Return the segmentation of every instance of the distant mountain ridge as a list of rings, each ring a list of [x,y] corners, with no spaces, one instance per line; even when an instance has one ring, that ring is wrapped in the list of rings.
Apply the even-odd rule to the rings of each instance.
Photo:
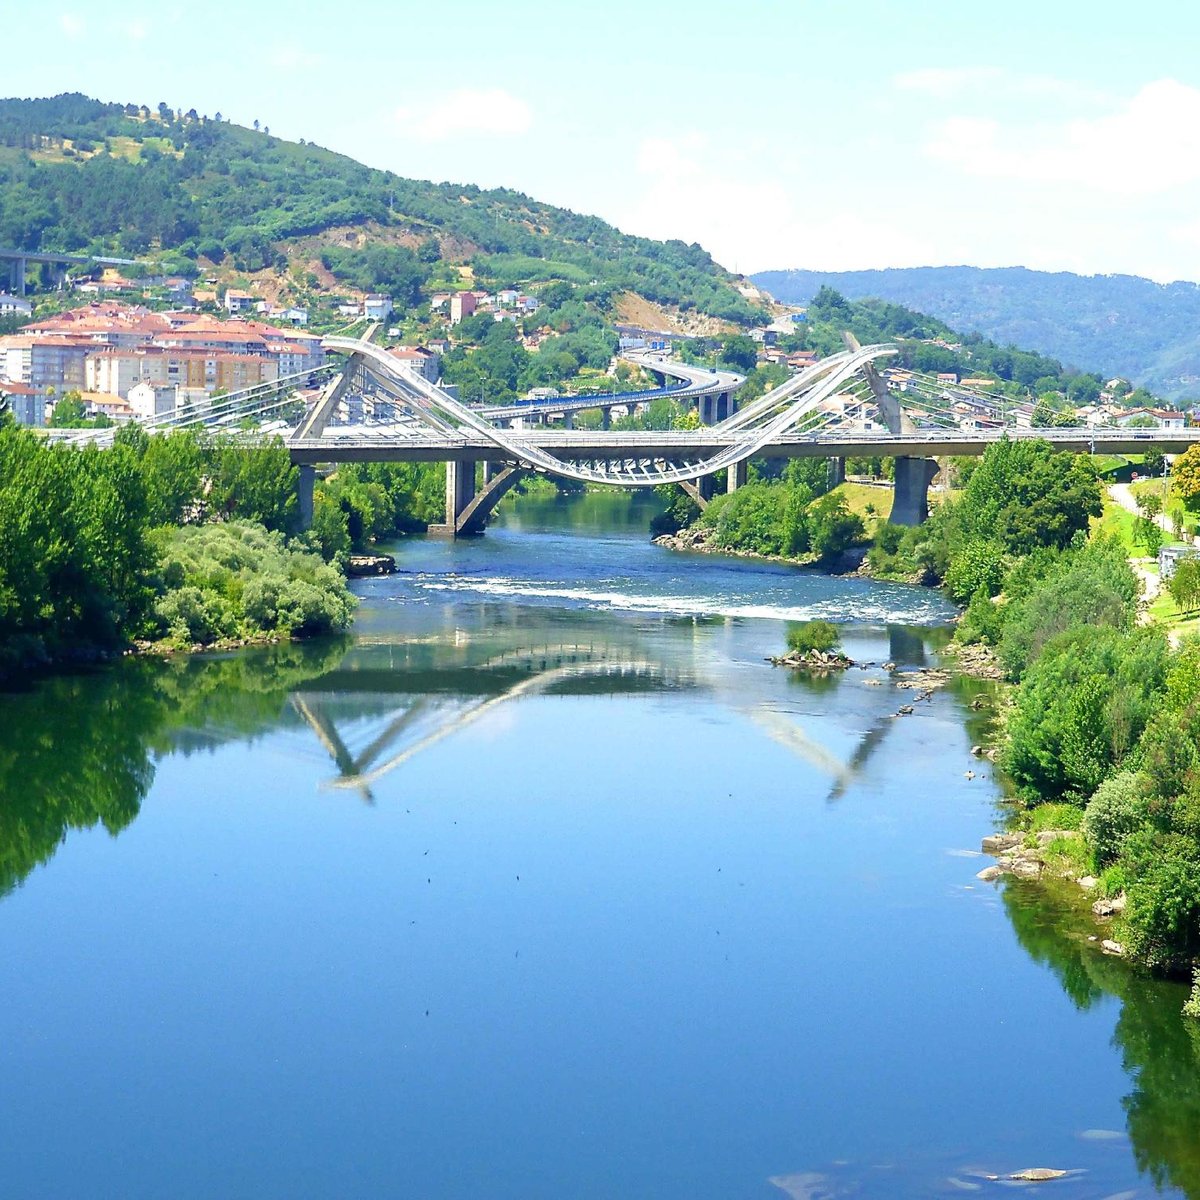
[[[1124,377],[1172,401],[1200,396],[1200,285],[1186,281],[1163,285],[1144,278],[1125,275],[1092,276],[1034,271],[1022,267],[988,268],[957,266],[830,272],[799,270],[763,271],[752,276],[754,283],[784,303],[803,304],[825,284],[851,299],[879,298],[930,314],[962,332],[977,331],[998,342],[1035,349],[1077,368]]]

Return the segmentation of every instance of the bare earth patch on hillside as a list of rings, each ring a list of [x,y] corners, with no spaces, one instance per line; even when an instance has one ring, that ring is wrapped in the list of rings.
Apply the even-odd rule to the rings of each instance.
[[[727,321],[697,313],[682,314],[675,310],[658,304],[632,292],[625,292],[616,297],[614,304],[617,322],[651,330],[680,333],[692,336],[718,336],[737,331],[737,327]]]

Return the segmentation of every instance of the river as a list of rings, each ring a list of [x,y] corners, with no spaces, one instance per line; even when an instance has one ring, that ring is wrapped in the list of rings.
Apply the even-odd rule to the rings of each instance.
[[[671,554],[648,543],[649,500],[596,493],[571,500],[507,502],[485,538],[455,543],[416,538],[395,546],[400,573],[356,585],[363,600],[351,638],[161,663],[141,661],[43,681],[0,700],[0,1191],[11,1197],[792,1197],[919,1197],[999,1190],[992,1176],[1038,1166],[1079,1172],[1040,1188],[1077,1198],[1200,1194],[1200,1033],[1178,1016],[1185,990],[1142,978],[1088,943],[1069,892],[977,882],[979,840],[1001,817],[1001,787],[969,752],[988,715],[985,686],[962,680],[898,717],[905,693],[879,668],[809,680],[763,661],[782,649],[787,620],[837,619],[853,658],[910,669],[935,662],[952,611],[936,593],[740,560]]]

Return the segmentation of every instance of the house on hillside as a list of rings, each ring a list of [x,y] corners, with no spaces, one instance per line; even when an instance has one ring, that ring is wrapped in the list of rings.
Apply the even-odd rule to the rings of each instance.
[[[32,304],[23,298],[0,292],[0,316],[10,316],[27,317],[32,315]]]
[[[430,382],[436,383],[440,374],[440,356],[422,348],[398,346],[391,349],[389,353],[403,364]]]
[[[128,422],[134,414],[128,402],[120,397],[106,393],[84,391],[79,394],[89,417],[105,416],[118,423]]]
[[[224,308],[231,313],[238,313],[248,311],[253,307],[255,298],[251,293],[235,289],[226,290],[224,301]]]
[[[1029,429],[1033,427],[1033,420],[1036,409],[1034,404],[1027,402],[1010,407],[1009,413],[1015,426],[1019,428]]]
[[[371,321],[386,321],[393,311],[393,303],[391,297],[383,294],[368,294],[365,298],[363,308],[364,316]]]
[[[1195,546],[1180,544],[1163,545],[1159,550],[1158,561],[1161,581],[1168,581],[1174,574],[1179,561],[1188,557],[1195,557],[1197,553]]]
[[[449,321],[452,326],[457,325],[463,320],[473,314],[476,308],[476,296],[470,292],[463,292],[450,297],[449,304]]]
[[[134,417],[142,421],[173,415],[176,409],[177,387],[172,384],[155,384],[144,380],[130,388],[127,397],[127,401]]]
[[[1121,428],[1138,427],[1153,428],[1176,431],[1185,428],[1186,418],[1184,413],[1171,410],[1137,408],[1123,410],[1113,418],[1113,423]]]

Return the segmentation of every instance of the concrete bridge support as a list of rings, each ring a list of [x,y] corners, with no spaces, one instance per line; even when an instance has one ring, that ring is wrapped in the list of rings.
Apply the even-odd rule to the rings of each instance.
[[[479,535],[483,533],[488,519],[497,504],[526,472],[525,468],[514,466],[499,468],[495,464],[485,463],[483,486],[476,492],[475,462],[468,460],[457,460],[447,463],[446,502],[446,519],[444,523],[430,526],[428,532],[435,535],[454,537]]]
[[[928,516],[928,486],[939,470],[936,460],[927,458],[907,457],[896,457],[893,504],[889,518],[889,523],[905,526],[920,525]]]
[[[703,510],[719,491],[719,474],[712,474],[687,483],[683,482],[679,485],[699,506]],[[746,485],[748,478],[748,462],[744,460],[727,468],[726,475],[726,492],[731,493]]]
[[[462,515],[474,499],[476,490],[476,462],[472,460],[451,460],[446,463],[445,518],[442,524],[429,526],[429,533],[453,537],[460,533]]]
[[[827,481],[829,489],[833,489],[845,481],[846,475],[846,460],[842,458],[832,458],[827,461]]]

